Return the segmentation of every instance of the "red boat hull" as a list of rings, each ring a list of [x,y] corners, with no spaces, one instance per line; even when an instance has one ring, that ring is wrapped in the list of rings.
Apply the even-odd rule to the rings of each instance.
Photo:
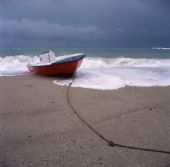
[[[73,75],[78,67],[81,65],[83,59],[80,60],[71,62],[68,62],[60,64],[53,64],[41,66],[34,66],[28,65],[28,68],[30,72],[38,75],[50,76],[65,75]]]

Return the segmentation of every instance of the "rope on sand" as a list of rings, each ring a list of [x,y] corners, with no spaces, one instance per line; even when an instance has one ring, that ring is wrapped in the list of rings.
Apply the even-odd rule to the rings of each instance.
[[[106,142],[108,146],[113,147],[118,147],[128,149],[143,151],[157,153],[167,154],[170,155],[170,151],[159,150],[155,149],[144,148],[132,146],[119,144],[107,139],[108,138],[106,138],[94,128],[84,119],[81,116],[77,111],[73,105],[70,98],[70,89],[72,84],[74,83],[75,79],[74,77],[72,81],[67,87],[66,92],[66,96],[67,102],[69,105],[72,111],[83,124],[87,127],[95,134],[101,139],[105,142]]]

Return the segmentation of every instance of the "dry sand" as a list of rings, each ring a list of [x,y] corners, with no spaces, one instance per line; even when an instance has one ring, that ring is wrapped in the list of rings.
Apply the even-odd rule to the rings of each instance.
[[[109,147],[105,141],[100,138],[81,122],[73,112],[67,102],[66,93],[67,87],[57,86],[52,83],[54,78],[39,77],[31,76],[20,76],[16,77],[0,77],[0,167],[79,167],[83,166],[98,167],[102,166],[109,167],[170,167],[170,155],[160,153],[135,150],[117,147]],[[72,104],[81,117],[103,136],[107,139],[120,144],[133,146],[137,147],[155,149],[159,150],[170,151],[170,87],[153,87],[147,88],[131,87],[127,87],[116,90],[105,91],[75,88],[70,88],[70,98]]]

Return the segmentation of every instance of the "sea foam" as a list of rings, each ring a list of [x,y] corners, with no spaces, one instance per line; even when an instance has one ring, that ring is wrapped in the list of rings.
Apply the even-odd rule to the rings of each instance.
[[[3,57],[5,58],[0,57],[0,76],[11,76],[20,75],[24,75],[28,73],[27,64],[30,62],[38,62],[38,57],[36,56],[33,57],[21,55],[16,55],[18,56],[9,56]]]
[[[82,66],[76,71],[75,77],[75,81],[72,86],[77,87],[97,89],[107,90],[112,89],[116,89],[127,86],[166,86],[170,85],[170,59],[146,59],[124,58],[92,58],[88,57],[83,60]],[[29,62],[31,63],[35,63],[39,61],[37,56],[30,57],[32,56],[17,55],[19,56],[12,56],[1,58],[0,56],[0,76],[28,75],[28,70],[26,66]],[[71,79],[63,79],[57,78],[53,83],[60,85],[66,85],[72,81]]]
[[[81,67],[75,75],[75,80],[73,84],[72,85],[73,87],[77,87],[106,90],[115,89],[116,89],[127,86],[141,86],[145,87],[152,86],[166,86],[170,85],[170,59],[142,59],[120,58],[114,58],[110,59],[98,58],[86,58],[83,63]],[[68,84],[73,81],[69,79],[68,80],[64,79],[58,79],[54,81],[54,83],[60,85],[68,85]]]

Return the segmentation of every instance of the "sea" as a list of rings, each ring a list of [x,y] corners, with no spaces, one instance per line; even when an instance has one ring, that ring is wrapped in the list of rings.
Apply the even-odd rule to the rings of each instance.
[[[35,63],[39,61],[39,55],[46,50],[52,50],[58,56],[75,53],[85,53],[86,57],[74,76],[75,80],[72,86],[75,87],[88,88],[92,89],[107,90],[116,89],[127,86],[139,86],[143,87],[160,86],[170,86],[170,48],[156,47],[152,48],[0,48],[0,76],[2,77],[7,76],[14,77],[18,75],[32,75],[28,72],[27,65],[29,63]],[[65,85],[69,84],[72,80],[72,78],[65,79],[56,77],[52,83],[60,85]]]

